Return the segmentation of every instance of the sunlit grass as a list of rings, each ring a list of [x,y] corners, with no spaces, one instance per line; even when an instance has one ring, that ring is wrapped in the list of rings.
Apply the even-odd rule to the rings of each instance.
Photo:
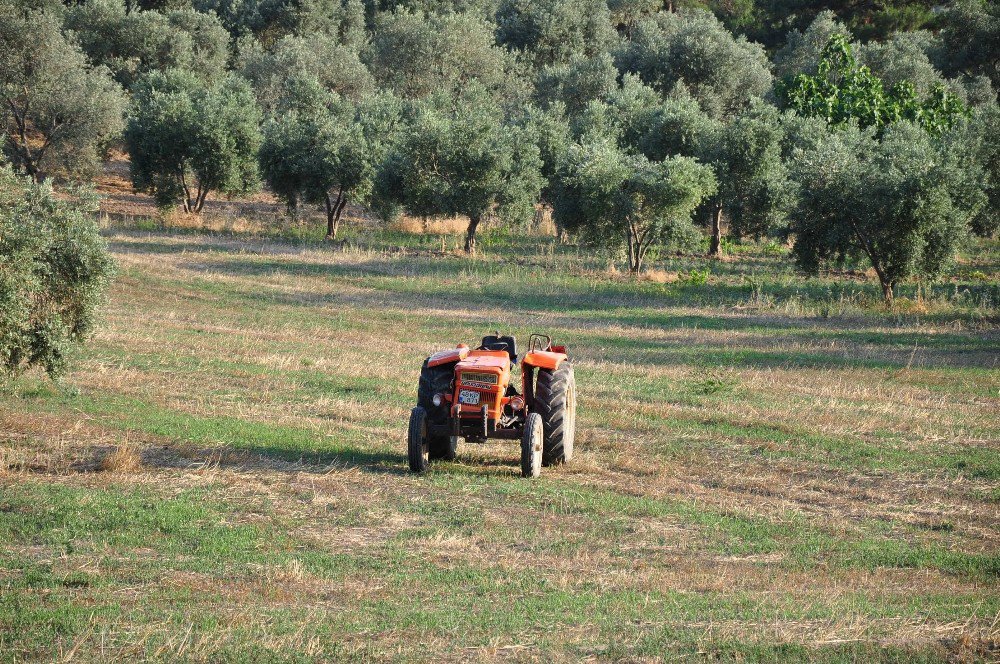
[[[102,327],[60,385],[32,373],[0,393],[0,659],[255,659],[545,660],[675,658],[702,652],[724,660],[910,661],[985,656],[1000,610],[996,483],[1000,477],[996,408],[1000,401],[997,250],[993,243],[962,262],[954,278],[889,311],[880,304],[876,284],[856,274],[803,278],[776,245],[731,245],[736,261],[664,256],[654,265],[671,279],[634,280],[610,268],[615,258],[543,238],[486,233],[476,260],[454,254],[448,237],[356,230],[347,249],[334,251],[307,235],[165,232],[152,227],[108,232],[121,268]],[[525,336],[540,330],[569,345],[580,387],[578,456],[531,483],[516,476],[517,448],[509,443],[462,447],[458,461],[436,464],[425,477],[407,474],[402,437],[421,361],[429,352],[498,328]],[[139,453],[139,462],[111,473],[102,462],[124,446]]]

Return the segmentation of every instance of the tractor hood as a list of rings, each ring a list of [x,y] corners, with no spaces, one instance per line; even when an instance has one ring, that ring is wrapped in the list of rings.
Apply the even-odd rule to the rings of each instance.
[[[470,351],[468,346],[464,344],[460,344],[457,348],[451,349],[438,352],[430,356],[427,361],[427,366],[432,367],[444,364],[461,361],[467,357]]]

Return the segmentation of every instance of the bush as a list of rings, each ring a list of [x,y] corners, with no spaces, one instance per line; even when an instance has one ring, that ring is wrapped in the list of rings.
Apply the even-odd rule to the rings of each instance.
[[[48,185],[35,185],[27,178],[16,175],[9,166],[0,167],[0,367],[13,377],[33,366],[42,366],[50,376],[56,377],[65,369],[68,351],[85,338],[94,325],[95,313],[113,273],[113,263],[93,218],[93,198],[82,194],[77,201],[57,200]]]

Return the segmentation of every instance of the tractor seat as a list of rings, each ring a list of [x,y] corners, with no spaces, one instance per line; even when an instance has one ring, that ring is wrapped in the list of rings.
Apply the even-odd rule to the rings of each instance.
[[[482,338],[481,348],[485,350],[502,351],[506,351],[510,358],[511,363],[516,364],[517,360],[516,343],[514,337],[505,335],[504,336],[496,335],[487,335]]]

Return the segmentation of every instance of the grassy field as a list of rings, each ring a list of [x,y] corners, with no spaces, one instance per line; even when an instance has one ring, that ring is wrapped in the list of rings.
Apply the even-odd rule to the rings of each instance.
[[[43,660],[505,660],[526,661],[635,660],[996,661],[1000,656],[1000,244],[983,245],[950,282],[922,290],[909,287],[891,312],[877,304],[877,283],[855,273],[807,280],[790,269],[780,247],[737,247],[739,260],[664,259],[640,282],[609,271],[607,260],[545,238],[485,237],[479,260],[453,255],[450,238],[384,233],[367,235],[341,251],[307,241],[129,228],[106,231],[120,269],[101,328],[60,385],[32,373],[0,392],[0,661]],[[459,341],[472,342],[495,327],[519,335],[546,330],[571,349],[580,391],[577,458],[531,482],[516,475],[518,451],[514,444],[463,445],[458,462],[440,462],[420,478],[407,473],[403,435],[422,357]]]

